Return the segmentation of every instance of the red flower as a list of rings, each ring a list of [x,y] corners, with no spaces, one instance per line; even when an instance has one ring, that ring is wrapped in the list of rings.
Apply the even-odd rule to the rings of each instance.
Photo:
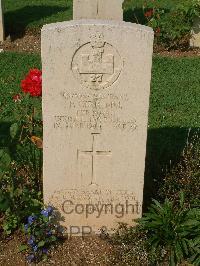
[[[40,70],[36,69],[31,69],[25,79],[21,81],[21,85],[22,91],[26,93],[30,93],[31,96],[36,97],[41,96],[42,94],[42,72]]]
[[[152,17],[154,12],[153,9],[149,9],[151,10],[146,11],[144,15],[145,15],[146,18],[148,18]]]
[[[14,102],[21,102],[21,95],[19,94],[16,94],[15,96],[14,94],[12,98]]]
[[[155,35],[158,36],[160,34],[161,30],[162,29],[158,28],[155,30]]]

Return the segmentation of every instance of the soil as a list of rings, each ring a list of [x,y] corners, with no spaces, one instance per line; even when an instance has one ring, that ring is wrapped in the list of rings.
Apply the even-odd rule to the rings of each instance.
[[[71,265],[78,265],[82,266],[91,265],[100,265],[104,266],[111,265],[123,265],[116,261],[117,247],[113,246],[108,240],[100,238],[99,236],[95,236],[91,237],[87,237],[83,238],[79,237],[74,237],[67,239],[61,244],[56,247],[51,251],[50,256],[48,262],[41,262],[37,265],[41,266],[54,265],[58,266]],[[5,266],[19,266],[28,265],[26,262],[26,255],[19,252],[19,247],[22,242],[22,236],[15,234],[12,238],[5,240],[0,241],[0,265]]]
[[[10,34],[3,43],[0,43],[0,49],[2,49],[5,51],[27,52],[30,53],[40,53],[41,51],[41,38],[40,31],[33,31],[27,30],[23,35],[19,34],[14,35],[10,36]],[[171,50],[169,51],[164,49],[160,47],[154,47],[154,53],[159,55],[173,57],[187,57],[200,56],[200,49],[196,48],[197,49],[188,48],[190,49],[178,50]]]
[[[5,239],[0,239],[0,266],[37,266],[49,266],[53,265],[58,266],[85,266],[90,265],[95,266],[99,265],[100,266],[127,266],[131,265],[140,266],[146,266],[149,264],[143,263],[136,263],[127,261],[127,262],[121,260],[121,256],[126,249],[125,245],[120,246],[116,244],[112,244],[112,242],[108,236],[103,238],[99,236],[83,237],[72,237],[68,240],[67,238],[55,247],[50,250],[48,254],[48,262],[30,263],[32,264],[27,263],[26,258],[27,254],[19,253],[19,248],[22,243],[24,239],[22,235],[16,232],[12,237]],[[184,262],[179,264],[179,266],[189,266],[188,262]],[[157,265],[167,266],[169,265],[167,261]]]
[[[171,57],[175,58],[180,57],[189,57],[200,56],[200,49],[196,48],[197,49],[189,49],[184,51],[178,50],[173,50],[169,51],[165,50],[157,52],[158,51],[154,51],[155,54],[163,56]]]
[[[23,37],[18,35],[16,35],[8,36],[4,42],[0,44],[0,49],[2,49],[5,51],[25,52],[32,53],[40,53],[41,49],[41,37],[40,33],[36,32],[26,32],[26,33]]]

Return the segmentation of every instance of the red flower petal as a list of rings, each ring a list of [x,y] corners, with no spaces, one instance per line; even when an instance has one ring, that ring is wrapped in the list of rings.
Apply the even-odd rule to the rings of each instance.
[[[36,69],[31,69],[25,79],[21,81],[21,87],[23,92],[28,93],[32,96],[34,97],[38,97],[42,95],[42,72],[40,70]]]

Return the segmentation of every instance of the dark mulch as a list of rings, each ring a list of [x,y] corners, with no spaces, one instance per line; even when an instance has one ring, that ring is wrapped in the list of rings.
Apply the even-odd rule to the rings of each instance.
[[[189,57],[200,56],[200,49],[196,48],[194,49],[189,49],[184,51],[180,50],[173,50],[169,51],[165,50],[157,52],[156,51],[154,52],[158,55],[171,57],[175,58],[176,57]]]
[[[8,36],[5,41],[1,44],[0,45],[0,49],[2,49],[6,51],[26,52],[33,53],[40,53],[41,49],[41,37],[40,32],[34,32],[28,31],[23,37],[19,35]]]
[[[0,49],[7,51],[25,52],[32,53],[40,53],[41,51],[41,37],[40,32],[39,30],[35,31],[27,30],[23,36],[19,34],[14,35],[10,36],[9,35],[3,43],[4,44],[0,44]],[[156,54],[164,56],[175,57],[187,57],[200,56],[200,49],[196,48],[197,49],[189,49],[173,50],[167,51],[169,50],[165,50],[161,47],[155,47],[154,52]]]
[[[41,262],[37,265],[44,265],[42,266],[53,265],[59,266],[68,265],[100,265],[104,266],[113,265],[122,265],[117,259],[117,247],[112,245],[108,240],[103,239],[98,236],[94,236],[92,237],[84,237],[86,238],[78,237],[73,237],[64,241],[56,247],[51,250],[50,255],[48,262]],[[28,265],[26,262],[26,255],[19,252],[19,246],[21,245],[23,237],[19,234],[15,234],[15,235],[8,239],[0,240],[0,265],[5,266],[12,266],[14,265],[19,266]]]

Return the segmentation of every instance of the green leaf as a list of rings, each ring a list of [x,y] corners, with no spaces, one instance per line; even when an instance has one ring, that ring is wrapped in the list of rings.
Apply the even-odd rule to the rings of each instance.
[[[174,255],[175,255],[173,250],[172,249],[170,256],[170,266],[175,266],[176,265]]]
[[[41,256],[43,257],[42,258],[45,263],[48,259],[48,256],[45,254]]]
[[[0,169],[3,170],[7,170],[7,168],[9,165],[11,161],[11,158],[7,151],[6,151],[2,149],[0,151]]]
[[[43,247],[45,245],[45,241],[41,241],[38,243],[38,247]]]
[[[183,258],[183,253],[182,248],[178,241],[177,241],[175,245],[175,254],[178,262],[180,262]]]
[[[181,227],[182,226],[185,227],[189,229],[188,227],[191,227],[200,226],[200,222],[196,220],[190,220],[192,219],[185,221],[187,222],[182,223]]]
[[[42,201],[41,203],[40,201],[36,199],[32,199],[33,206],[36,207],[37,207],[42,205]]]
[[[18,132],[18,130],[19,128],[17,123],[15,123],[11,125],[10,130],[10,135],[13,140],[16,136]]]
[[[22,252],[28,249],[28,246],[26,245],[21,245],[19,248],[19,252]]]
[[[187,241],[186,243],[185,239],[183,239],[181,240],[183,249],[186,255],[190,254],[189,253],[187,245]]]
[[[0,197],[0,209],[1,211],[5,211],[9,208],[10,204],[10,201],[9,200],[5,198],[6,199],[1,199]]]
[[[57,240],[58,239],[54,236],[51,236],[50,240],[53,242]]]

